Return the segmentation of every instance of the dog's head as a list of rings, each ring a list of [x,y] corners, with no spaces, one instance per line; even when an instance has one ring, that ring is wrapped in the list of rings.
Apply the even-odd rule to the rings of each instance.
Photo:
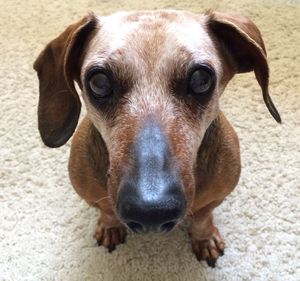
[[[81,91],[87,109],[88,117],[103,139],[109,156],[108,179],[107,188],[121,220],[136,230],[142,227],[157,230],[167,230],[172,228],[191,206],[195,190],[194,171],[198,151],[206,130],[219,113],[219,99],[225,87],[234,74],[253,71],[262,90],[264,100],[270,112],[279,123],[280,117],[268,94],[268,67],[265,48],[259,30],[248,18],[212,12],[201,15],[178,11],[158,11],[153,12],[118,13],[105,17],[95,17],[92,13],[69,27],[58,37],[49,43],[36,61],[34,67],[37,71],[40,82],[40,95],[38,113],[40,134],[45,144],[51,147],[61,146],[71,137],[77,125],[81,105],[75,86],[75,80]]]

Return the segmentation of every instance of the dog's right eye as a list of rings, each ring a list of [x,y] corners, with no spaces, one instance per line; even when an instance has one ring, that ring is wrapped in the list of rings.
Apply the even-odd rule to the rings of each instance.
[[[111,83],[109,79],[104,73],[100,72],[93,74],[88,81],[89,87],[94,97],[98,99],[104,98],[112,94],[112,90],[113,91]]]
[[[210,92],[213,88],[215,83],[215,74],[213,70],[209,67],[208,66],[203,64],[198,66],[197,67],[192,74],[190,78],[189,87],[190,92],[194,95],[197,96],[201,96],[205,95]]]

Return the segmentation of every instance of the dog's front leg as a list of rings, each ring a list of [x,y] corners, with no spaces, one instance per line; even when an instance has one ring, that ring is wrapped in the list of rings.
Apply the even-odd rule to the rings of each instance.
[[[189,233],[191,238],[192,248],[193,251],[199,261],[206,260],[207,264],[212,267],[215,267],[216,261],[218,257],[224,255],[224,248],[225,244],[217,228],[213,223],[213,217],[212,213],[213,209],[221,203],[221,201],[215,201],[193,214],[191,228],[190,226]]]
[[[108,212],[101,211],[101,215],[98,221],[95,234],[94,236],[97,241],[98,245],[101,246],[101,245],[107,248],[110,253],[114,250],[115,250],[116,246],[125,242],[126,234],[127,236],[127,231],[125,227],[121,224],[114,214],[106,213]]]

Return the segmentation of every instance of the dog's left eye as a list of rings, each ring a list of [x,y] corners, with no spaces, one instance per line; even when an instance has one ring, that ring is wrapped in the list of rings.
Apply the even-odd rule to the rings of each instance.
[[[214,71],[208,67],[206,66],[201,66],[195,70],[190,77],[189,88],[192,94],[197,95],[201,95],[210,92],[214,85],[215,78]]]
[[[108,96],[112,93],[112,86],[109,79],[104,73],[100,72],[98,73],[96,73],[90,78],[88,83],[93,95],[97,98],[104,98]]]

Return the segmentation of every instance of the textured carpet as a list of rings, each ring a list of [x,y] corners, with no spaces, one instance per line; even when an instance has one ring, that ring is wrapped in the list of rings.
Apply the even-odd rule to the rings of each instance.
[[[0,280],[97,280],[114,281],[155,280],[159,281],[200,280],[300,280],[300,85],[300,3],[296,1],[189,1],[128,0],[104,1],[93,0],[69,1],[49,0],[8,1],[0,0],[0,180]],[[107,14],[117,10],[147,9],[174,8],[202,12],[209,8],[225,11],[234,11],[248,16],[259,26],[266,44],[271,71],[270,92],[283,118],[283,125],[277,125],[264,106],[259,88],[252,73],[238,76],[230,83],[222,100],[222,108],[235,127],[240,137],[242,157],[242,174],[238,187],[215,212],[216,222],[225,239],[227,247],[224,256],[219,259],[217,267],[213,269],[197,262],[191,252],[188,236],[184,225],[168,235],[129,236],[127,242],[111,254],[96,246],[92,238],[98,213],[76,195],[68,179],[67,163],[70,144],[58,149],[49,149],[42,144],[38,134],[36,113],[38,81],[32,67],[32,63],[45,44],[72,22],[79,19],[88,11],[94,11],[100,14]]]

